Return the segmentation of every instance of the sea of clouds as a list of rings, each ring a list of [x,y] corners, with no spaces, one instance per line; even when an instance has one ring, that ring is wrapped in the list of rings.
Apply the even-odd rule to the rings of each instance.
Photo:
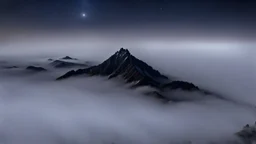
[[[4,41],[0,46],[0,65],[17,65],[19,69],[0,69],[0,144],[83,144],[87,143],[94,144],[171,144],[194,143],[198,144],[217,143],[230,143],[239,142],[238,138],[234,136],[246,123],[252,124],[256,119],[256,111],[255,106],[256,100],[254,88],[256,84],[254,56],[256,51],[252,48],[256,45],[250,42],[217,40],[180,40],[169,38],[161,38],[107,37],[95,35],[91,36],[75,35],[68,36],[38,36],[21,39],[17,37]],[[86,61],[102,62],[121,47],[129,48],[130,52],[139,59],[143,60],[166,75],[171,76],[192,82],[204,88],[225,96],[226,100],[210,97],[192,101],[164,104],[152,98],[146,98],[141,94],[140,89],[134,90],[129,89],[119,80],[110,81],[103,77],[85,77],[73,78],[62,81],[53,80],[68,70],[52,70],[42,73],[29,73],[23,68],[34,63],[45,65],[48,58],[58,58],[68,55]],[[176,92],[178,96],[194,97],[201,95],[196,93]]]

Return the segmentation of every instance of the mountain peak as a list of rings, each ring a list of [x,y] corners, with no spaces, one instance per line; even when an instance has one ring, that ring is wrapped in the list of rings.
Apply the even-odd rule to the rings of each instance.
[[[121,49],[114,54],[118,57],[123,57],[130,56],[131,55],[128,49],[121,48]]]
[[[66,79],[72,77],[82,75],[89,75],[91,76],[95,75],[108,76],[109,79],[116,77],[119,77],[123,79],[126,83],[130,83],[132,84],[132,88],[142,86],[150,86],[155,88],[161,91],[163,91],[167,89],[175,90],[176,89],[181,89],[187,91],[201,91],[198,87],[191,83],[182,81],[172,81],[166,76],[162,74],[149,65],[143,61],[137,58],[130,53],[128,49],[121,48],[121,49],[111,56],[106,60],[100,64],[95,66],[90,67],[85,69],[73,70],[68,72],[62,76],[56,79],[59,80]]]
[[[69,56],[66,56],[60,59],[67,60],[78,60],[75,58],[73,58]]]
[[[129,50],[128,49],[120,48],[121,49],[117,52],[124,53],[128,52],[129,54]]]
[[[136,82],[141,85],[146,85],[150,82],[151,85],[155,86],[159,86],[160,82],[157,81],[160,79],[168,79],[167,77],[163,75],[158,71],[154,69],[150,66],[144,62],[138,59],[130,53],[128,49],[120,48],[120,50],[118,51],[102,63],[96,66],[91,67],[87,69],[81,69],[77,71],[71,71],[76,74],[72,75],[70,72],[63,76],[57,79],[62,79],[70,77],[84,74],[97,75],[109,76],[109,78],[112,78],[120,75],[121,76],[128,82]]]

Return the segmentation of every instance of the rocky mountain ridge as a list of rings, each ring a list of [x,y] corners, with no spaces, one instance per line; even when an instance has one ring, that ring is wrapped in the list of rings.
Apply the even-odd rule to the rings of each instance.
[[[203,90],[194,84],[189,82],[183,81],[172,80],[158,71],[153,68],[149,65],[131,54],[128,49],[121,48],[121,49],[111,56],[105,61],[98,65],[89,67],[84,69],[72,70],[61,76],[56,80],[64,80],[73,77],[86,75],[91,76],[105,76],[111,79],[117,77],[121,77],[125,83],[130,83],[133,85],[130,87],[134,88],[142,86],[149,86],[158,89],[158,91],[152,93],[158,96],[156,97],[162,96],[161,92],[167,90],[175,90],[179,89],[185,91],[195,91],[200,92],[206,94],[211,94]]]

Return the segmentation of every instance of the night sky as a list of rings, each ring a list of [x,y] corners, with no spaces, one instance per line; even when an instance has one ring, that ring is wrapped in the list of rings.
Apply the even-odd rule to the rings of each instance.
[[[190,26],[194,25],[198,26],[229,27],[236,26],[240,28],[253,28],[256,23],[256,1],[250,0],[0,0],[1,22],[6,24],[19,25],[49,26],[100,26],[110,26],[110,27],[126,25],[126,26],[147,25],[159,26],[164,25],[181,25]],[[86,13],[86,17],[81,16],[82,13]]]

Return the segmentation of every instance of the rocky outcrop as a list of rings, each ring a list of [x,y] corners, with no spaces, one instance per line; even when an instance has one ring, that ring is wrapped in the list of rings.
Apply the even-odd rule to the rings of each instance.
[[[255,144],[256,142],[256,121],[254,125],[250,125],[248,124],[244,126],[242,130],[236,133],[237,136],[246,144]]]
[[[173,81],[169,83],[162,86],[163,89],[169,89],[173,90],[178,89],[189,91],[198,91],[200,90],[198,86],[196,86],[192,83],[181,81]]]

